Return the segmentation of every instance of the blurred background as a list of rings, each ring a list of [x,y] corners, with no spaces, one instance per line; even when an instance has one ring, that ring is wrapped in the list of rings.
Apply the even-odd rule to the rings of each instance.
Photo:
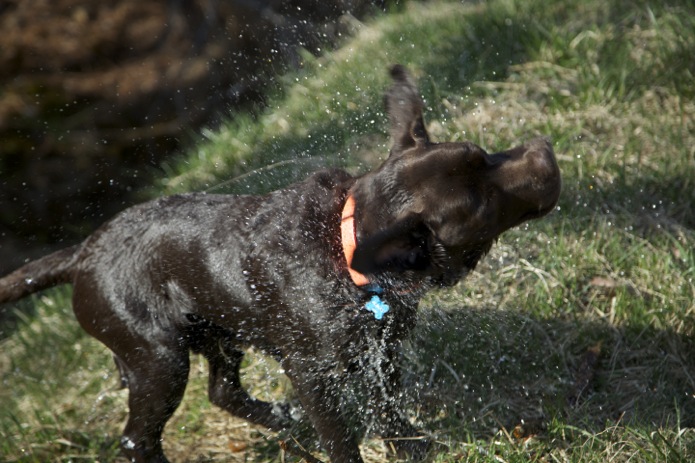
[[[238,111],[252,111],[263,103],[263,96],[272,86],[272,76],[302,64],[301,53],[317,53],[334,43],[349,30],[351,21],[386,8],[385,1],[349,0],[123,0],[105,3],[92,0],[0,0],[0,207],[0,275],[56,248],[76,242],[117,212],[142,199],[137,192],[159,172],[163,162],[192,140],[201,127],[214,127],[220,117]]]

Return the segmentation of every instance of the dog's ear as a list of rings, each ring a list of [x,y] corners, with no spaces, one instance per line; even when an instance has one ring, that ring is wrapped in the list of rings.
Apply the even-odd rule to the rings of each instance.
[[[385,104],[389,119],[391,137],[394,144],[390,153],[399,153],[412,147],[425,145],[429,143],[429,137],[426,130],[422,114],[424,104],[412,79],[405,67],[395,64],[390,70],[390,74],[394,82],[385,96]]]
[[[351,267],[361,273],[368,274],[378,273],[382,271],[392,271],[399,272],[407,270],[423,270],[430,264],[429,241],[430,231],[418,215],[414,214],[396,222],[391,226],[367,238],[358,244],[355,250]]]

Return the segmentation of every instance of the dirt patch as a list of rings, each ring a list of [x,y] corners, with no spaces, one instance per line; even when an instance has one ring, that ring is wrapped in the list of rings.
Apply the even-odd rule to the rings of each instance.
[[[212,125],[221,112],[261,99],[264,85],[274,75],[300,63],[298,46],[314,52],[341,36],[341,18],[348,13],[359,17],[382,6],[369,1],[279,0],[188,1],[122,0],[115,2],[96,2],[88,0],[0,0],[0,125],[0,254],[8,257],[0,263],[0,275],[27,259],[46,252],[51,243],[75,241],[101,222],[137,199],[131,194],[147,182],[162,160],[179,148],[187,133],[194,133],[199,126]]]

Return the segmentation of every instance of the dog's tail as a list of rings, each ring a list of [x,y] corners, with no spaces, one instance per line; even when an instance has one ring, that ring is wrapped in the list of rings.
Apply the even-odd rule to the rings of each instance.
[[[72,282],[74,273],[73,268],[80,246],[80,244],[58,251],[26,264],[8,275],[0,279],[0,303],[15,301],[28,295],[60,284]]]

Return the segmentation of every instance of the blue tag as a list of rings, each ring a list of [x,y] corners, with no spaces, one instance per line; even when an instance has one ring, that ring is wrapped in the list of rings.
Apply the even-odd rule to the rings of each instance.
[[[369,311],[374,313],[374,315],[377,320],[381,320],[384,314],[389,311],[389,307],[386,303],[381,300],[379,296],[375,295],[365,304],[365,308]]]

